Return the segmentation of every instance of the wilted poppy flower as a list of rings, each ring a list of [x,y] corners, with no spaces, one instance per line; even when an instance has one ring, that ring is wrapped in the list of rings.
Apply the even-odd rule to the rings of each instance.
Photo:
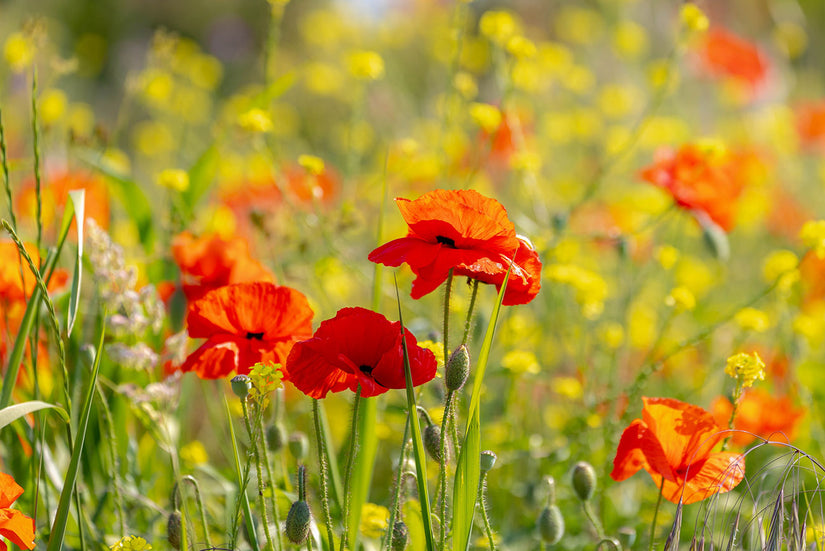
[[[685,144],[677,151],[667,148],[657,152],[654,164],[642,170],[640,174],[641,178],[669,192],[678,205],[692,211],[695,215],[706,216],[725,231],[729,231],[733,227],[736,211],[736,202],[741,194],[744,183],[736,174],[736,157],[726,152],[704,147],[697,144]]]
[[[390,389],[406,388],[400,322],[391,322],[382,315],[366,309],[355,307],[340,309],[334,318],[322,322],[312,338],[298,343],[292,348],[284,369],[284,378],[308,396],[319,399],[325,397],[328,392],[338,392],[348,389],[355,391],[360,384],[362,396],[367,397],[379,395]],[[435,378],[437,362],[432,351],[418,346],[416,338],[409,330],[405,329],[404,337],[408,351],[413,385],[417,386]]]
[[[674,503],[681,501],[686,504],[702,500],[712,495],[730,491],[742,481],[744,474],[744,458],[741,454],[726,452],[712,452],[713,447],[726,437],[725,430],[715,422],[713,416],[702,408],[673,399],[645,397],[641,419],[634,420],[622,434],[610,477],[617,481],[625,480],[643,468],[649,473],[658,487],[664,482],[662,496]]]
[[[774,397],[764,389],[752,388],[744,391],[738,405],[734,422],[734,428],[738,430],[731,435],[733,443],[742,446],[748,444],[757,436],[767,439],[782,440],[792,440],[795,436],[798,425],[805,413],[805,408],[795,407],[788,396]],[[727,398],[720,396],[715,399],[711,406],[711,411],[718,424],[727,425],[734,407]]]
[[[0,536],[6,538],[19,547],[30,550],[34,548],[34,520],[15,509],[10,508],[12,504],[25,490],[14,481],[12,476],[0,472]],[[7,544],[0,539],[0,551],[7,551]]]
[[[59,224],[69,197],[68,192],[81,189],[85,189],[84,212],[85,217],[94,219],[103,229],[108,229],[110,218],[109,196],[105,181],[100,177],[84,171],[77,171],[64,170],[52,172],[43,179],[41,191],[41,202],[43,225],[50,228],[53,224]],[[22,215],[33,220],[36,215],[37,201],[35,180],[32,178],[23,183],[20,191],[17,195],[16,205]],[[69,235],[75,234],[73,228]]]
[[[229,285],[211,291],[192,304],[187,315],[187,328],[190,337],[209,339],[187,358],[180,369],[185,372],[195,370],[199,377],[206,379],[222,378],[233,372],[248,374],[252,366],[259,362],[284,363],[293,344],[297,341],[310,337],[312,333],[311,321],[313,314],[304,295],[291,288],[267,282],[255,282]]]
[[[369,260],[390,266],[406,263],[417,277],[413,282],[411,296],[417,299],[435,290],[447,277],[452,268],[454,275],[464,276],[495,285],[499,291],[511,260],[516,257],[502,304],[509,305],[527,303],[535,297],[540,288],[541,263],[536,252],[526,239],[517,236],[504,208],[499,202],[472,190],[434,190],[415,200],[397,198],[396,202],[409,228],[407,236],[384,244],[370,253]]]
[[[209,291],[229,284],[258,281],[274,282],[275,278],[264,266],[250,256],[248,243],[241,237],[225,239],[216,234],[209,235],[198,238],[188,232],[184,232],[173,239],[172,246],[172,256],[180,268],[184,293],[190,303],[202,297]]]
[[[765,81],[768,70],[768,65],[764,56],[755,45],[729,31],[718,27],[710,30],[706,35],[701,54],[707,68],[713,75],[730,77],[747,85],[752,91]]]

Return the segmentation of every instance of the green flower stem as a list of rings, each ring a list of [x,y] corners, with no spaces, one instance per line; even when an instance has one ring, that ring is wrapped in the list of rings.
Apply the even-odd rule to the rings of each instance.
[[[663,489],[665,480],[663,476],[661,484],[659,494],[654,512],[653,519],[651,525],[649,543],[649,551],[653,551],[654,547],[655,530],[658,514],[662,500],[663,496]]]
[[[451,291],[453,276],[453,269],[451,268],[448,273],[446,281],[444,300],[443,323],[443,342],[444,364],[446,368],[450,353],[448,344],[449,324],[449,308]]]
[[[439,472],[440,518],[440,541],[439,543],[441,551],[446,551],[447,533],[447,522],[446,518],[447,510],[447,476],[448,458],[446,442],[450,415],[449,414],[452,407],[454,392],[453,390],[448,390],[445,402],[444,410],[442,416],[441,430],[439,446],[440,459]]]
[[[258,487],[258,498],[261,509],[262,521],[269,549],[274,550],[273,542],[268,520],[266,502],[264,494],[264,481],[262,469],[262,464],[258,447],[256,435],[253,430],[250,418],[246,399],[241,399],[244,420],[250,441],[251,450],[256,464]]]
[[[464,332],[462,340],[462,344],[466,345],[469,335],[471,329],[472,321],[472,316],[477,296],[479,285],[479,280],[475,279],[473,281],[473,286],[465,324]]]
[[[179,485],[184,482],[189,483],[194,489],[196,501],[199,511],[200,519],[203,527],[205,540],[208,548],[212,548],[213,546],[209,532],[204,503],[197,480],[192,475],[185,475],[177,482],[173,488],[172,499],[173,509],[178,509],[178,496],[180,496],[180,500],[183,501],[183,495]]]
[[[324,439],[322,432],[320,413],[320,405],[318,399],[313,399],[313,414],[315,429],[320,475],[322,508],[329,541],[328,549],[334,549],[334,534],[332,529],[329,502],[329,492],[326,453]]]
[[[357,454],[358,422],[359,407],[361,399],[361,385],[359,384],[357,388],[353,403],[352,421],[350,435],[350,445],[345,472],[344,489],[344,513],[343,517],[344,527],[340,545],[341,551],[348,549],[349,528],[349,519],[351,502],[350,493],[354,462],[355,458]]]
[[[733,394],[733,405],[731,414],[728,423],[729,430],[722,444],[721,451],[726,451],[732,436],[732,432],[734,425],[735,418],[737,414],[740,401],[742,394],[742,386],[741,379],[737,378],[736,387]]]
[[[599,520],[592,510],[591,501],[584,501],[582,504],[585,515],[593,527],[596,532],[597,536],[600,540],[604,540],[605,536],[603,528]]]
[[[38,255],[42,247],[42,198],[41,189],[40,156],[39,131],[37,104],[37,71],[35,66],[32,67],[32,87],[31,96],[33,145],[35,186],[36,200],[36,216],[37,234],[36,243]]]
[[[404,473],[403,469],[406,461],[410,428],[409,417],[409,412],[408,417],[405,427],[398,467],[398,471],[391,505],[387,531],[385,541],[381,549],[389,549],[392,537],[392,529],[397,519],[401,518],[400,510],[401,506],[401,495]]]
[[[269,455],[268,444],[266,437],[266,433],[263,421],[263,414],[257,415],[258,428],[261,440],[261,447],[263,455],[263,461],[266,467],[268,482],[270,489],[270,503],[273,513],[273,519],[277,528],[276,532],[278,547],[277,549],[283,549],[283,544],[280,527],[280,516],[278,507],[275,480]],[[208,547],[212,547],[210,543]]]
[[[489,547],[490,551],[496,551],[496,547],[494,537],[487,510],[485,493],[487,473],[483,473],[479,480],[478,491],[478,499]]]

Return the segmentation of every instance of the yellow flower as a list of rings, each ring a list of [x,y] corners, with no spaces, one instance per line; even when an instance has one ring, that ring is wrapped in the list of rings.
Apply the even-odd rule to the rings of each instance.
[[[146,540],[143,538],[135,536],[126,536],[111,546],[109,547],[113,551],[147,551],[152,549],[152,546],[148,544]]]
[[[207,463],[209,459],[208,454],[203,444],[199,441],[195,440],[181,447],[180,452],[180,459],[186,463],[193,465],[201,465]]]
[[[265,407],[268,403],[268,397],[270,393],[277,389],[282,387],[283,372],[280,369],[281,365],[270,362],[266,363],[258,362],[251,368],[249,376],[253,385],[250,394],[252,399]]]
[[[532,41],[525,37],[520,35],[517,35],[512,37],[507,41],[506,46],[507,51],[516,58],[530,58],[535,56],[537,52],[536,46]]]
[[[764,332],[770,328],[770,318],[764,311],[749,307],[741,310],[736,314],[734,320],[742,329],[749,330],[756,332]]]
[[[418,341],[418,346],[425,349],[430,350],[434,355],[436,359],[437,363],[437,368],[441,369],[440,368],[444,366],[444,350],[443,343],[439,342],[435,342],[431,340],[425,340],[421,341]]]
[[[725,373],[740,382],[742,388],[751,387],[756,380],[765,380],[765,364],[755,351],[752,355],[745,353],[740,353],[728,358],[725,369]]]
[[[492,105],[483,103],[472,103],[469,109],[471,119],[488,134],[495,132],[500,126],[502,119],[502,113],[498,108]]]
[[[679,250],[672,246],[668,245],[664,245],[657,248],[655,252],[655,256],[660,265],[666,270],[670,270],[677,262],[679,260],[680,254]]]
[[[186,191],[189,186],[189,176],[186,171],[179,169],[165,169],[157,176],[157,183],[159,186],[181,192]]]
[[[34,46],[29,38],[20,32],[14,32],[6,40],[4,46],[4,56],[6,61],[14,72],[19,73],[25,70],[32,62],[34,55]]]
[[[49,89],[44,91],[41,97],[39,111],[40,119],[45,126],[56,122],[65,114],[68,105],[66,96],[64,92],[58,89]]]
[[[382,78],[384,74],[384,63],[382,57],[374,51],[361,50],[350,53],[347,60],[347,63],[350,74],[356,78],[364,80],[378,80]]]
[[[680,13],[680,19],[685,28],[694,33],[700,33],[706,31],[709,27],[709,22],[708,18],[702,10],[692,2],[686,2],[682,7]]]
[[[506,44],[509,39],[517,34],[519,30],[519,25],[511,13],[506,11],[491,10],[484,13],[479,20],[479,29],[480,33],[492,42],[502,46]]]
[[[568,376],[557,376],[552,381],[552,387],[555,392],[560,395],[573,400],[579,399],[583,393],[582,383],[577,378]]]
[[[599,336],[602,342],[609,348],[614,350],[619,348],[623,344],[625,337],[625,331],[623,326],[617,322],[606,322],[599,327]]]
[[[362,506],[360,526],[360,530],[364,537],[377,539],[381,537],[387,529],[389,517],[389,512],[387,508],[382,506],[367,502]]]
[[[693,294],[689,289],[683,286],[678,286],[671,290],[670,294],[665,299],[665,304],[676,309],[678,311],[691,311],[695,308],[696,302],[695,296]]]
[[[821,259],[825,258],[825,220],[812,220],[806,222],[800,232],[799,236],[803,243],[806,247],[813,248],[818,258]]]
[[[522,350],[515,350],[507,353],[502,360],[502,366],[506,369],[514,373],[519,374],[527,373],[536,374],[540,372],[540,366],[534,353]]]
[[[298,164],[304,168],[308,172],[317,176],[323,173],[325,168],[325,163],[320,157],[306,154],[298,156]]]
[[[273,122],[268,112],[258,108],[253,108],[240,115],[238,118],[238,123],[243,129],[251,132],[262,133],[270,132],[273,127]]]

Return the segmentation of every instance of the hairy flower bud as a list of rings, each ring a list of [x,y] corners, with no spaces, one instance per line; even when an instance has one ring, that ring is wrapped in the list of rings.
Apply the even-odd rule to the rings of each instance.
[[[424,429],[422,437],[425,449],[432,459],[438,462],[441,462],[441,430],[439,426],[435,424],[431,424]]]
[[[404,522],[399,520],[395,522],[392,531],[391,542],[390,547],[392,551],[404,551],[408,544],[409,536],[408,528]]]
[[[451,355],[447,363],[445,370],[445,382],[447,390],[455,391],[459,390],[465,383],[469,375],[470,363],[469,353],[466,345],[462,344]]]
[[[300,500],[293,503],[288,513],[285,525],[285,533],[287,537],[291,542],[299,545],[305,542],[308,536],[310,528],[311,516],[310,508],[306,501]]]
[[[174,549],[179,550],[181,545],[181,540],[182,520],[180,511],[176,510],[169,515],[167,523],[167,539],[169,543]]]
[[[581,501],[588,501],[593,495],[597,481],[597,476],[594,467],[586,462],[577,462],[573,469],[572,476],[572,483],[574,491]]]
[[[246,375],[237,375],[231,379],[231,387],[234,393],[243,401],[248,396],[252,386],[251,379]]]
[[[550,505],[542,510],[537,522],[537,526],[540,534],[543,541],[551,545],[559,542],[564,533],[564,521],[560,509],[555,505]]]
[[[301,461],[308,453],[309,444],[307,436],[301,432],[295,432],[290,436],[288,444],[289,449],[295,459]]]
[[[489,450],[481,451],[480,458],[480,470],[482,474],[489,472],[495,464],[497,457],[495,453]]]
[[[276,423],[267,427],[267,444],[269,449],[274,452],[280,451],[287,443],[287,437],[285,428],[280,423]]]

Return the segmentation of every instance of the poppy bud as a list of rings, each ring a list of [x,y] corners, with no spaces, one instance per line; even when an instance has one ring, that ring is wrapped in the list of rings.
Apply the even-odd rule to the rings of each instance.
[[[246,375],[237,375],[231,379],[231,386],[234,393],[242,400],[246,399],[251,389],[252,385],[251,379]]]
[[[424,429],[422,437],[425,449],[432,459],[438,462],[441,462],[441,430],[439,426],[435,424],[431,424]]]
[[[292,542],[299,545],[305,542],[308,536],[310,528],[311,515],[310,509],[306,501],[300,500],[293,503],[288,513],[285,525],[285,533],[288,539]]]
[[[288,444],[289,449],[295,459],[299,461],[303,459],[308,453],[309,444],[307,436],[301,432],[295,432],[290,436]]]
[[[537,526],[540,534],[543,541],[551,545],[559,542],[564,533],[564,521],[560,509],[555,505],[550,505],[542,510],[537,522]]]
[[[497,457],[495,453],[489,450],[481,451],[480,458],[480,470],[482,475],[488,472],[492,469],[495,464]]]
[[[167,523],[167,539],[169,543],[174,549],[179,550],[181,545],[181,538],[182,520],[180,511],[176,510],[169,515]]]
[[[628,549],[632,547],[635,542],[637,534],[635,529],[631,527],[623,527],[618,530],[618,539],[623,549]]]
[[[274,452],[280,451],[284,446],[286,444],[287,438],[286,432],[283,426],[279,423],[275,423],[267,428],[267,444],[269,449]]]
[[[592,497],[595,490],[597,479],[596,472],[592,465],[583,461],[578,463],[573,467],[572,478],[572,483],[574,491],[581,501],[587,501]]]
[[[445,380],[446,388],[451,391],[457,391],[464,385],[469,375],[470,361],[469,353],[466,345],[462,344],[451,355],[447,363],[445,370]]]
[[[406,524],[402,521],[396,521],[393,526],[390,547],[392,551],[403,551],[408,544],[409,538],[409,533]]]

